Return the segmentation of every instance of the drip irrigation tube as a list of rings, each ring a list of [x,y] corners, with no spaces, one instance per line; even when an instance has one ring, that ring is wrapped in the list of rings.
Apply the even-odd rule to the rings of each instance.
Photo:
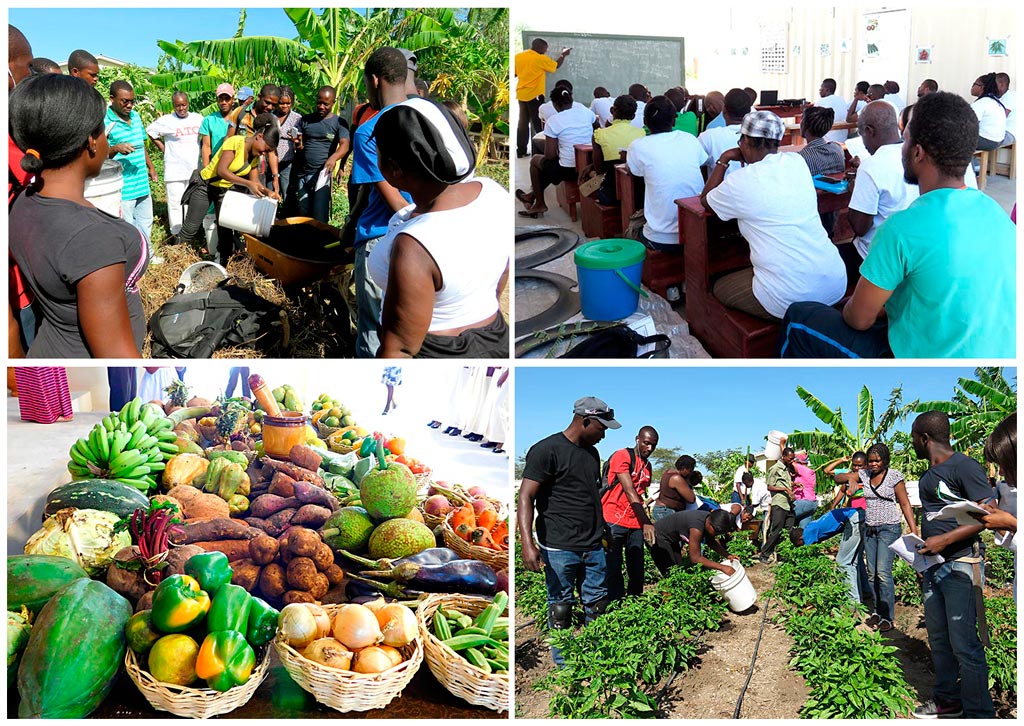
[[[743,700],[748,687],[752,678],[759,648],[762,637],[768,611],[770,606],[771,597],[770,594],[765,604],[758,636],[755,645],[747,677],[738,698],[732,718],[737,720],[740,715]]]

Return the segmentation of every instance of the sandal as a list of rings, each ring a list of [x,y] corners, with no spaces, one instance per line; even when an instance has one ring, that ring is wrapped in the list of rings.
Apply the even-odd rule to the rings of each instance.
[[[519,216],[533,219],[536,219],[544,215],[547,210],[546,208],[542,209],[543,210],[532,211],[529,209],[524,210],[520,210],[518,213]]]
[[[516,198],[526,206],[528,207],[532,206],[535,201],[535,196],[531,193],[529,193],[521,189],[516,189],[515,194]]]
[[[493,453],[498,454],[504,454],[505,452],[506,451],[502,448],[495,448],[494,450],[493,448]]]

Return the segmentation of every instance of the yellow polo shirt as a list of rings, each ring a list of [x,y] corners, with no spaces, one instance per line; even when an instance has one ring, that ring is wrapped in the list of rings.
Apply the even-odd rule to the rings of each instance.
[[[623,119],[616,119],[607,127],[595,130],[594,139],[601,147],[603,156],[606,161],[614,161],[620,158],[620,149],[626,149],[632,142],[646,135],[643,129],[632,125],[631,121]]]
[[[545,93],[545,74],[557,70],[558,66],[556,61],[546,55],[540,54],[531,49],[515,54],[514,63],[515,74],[518,80],[516,95],[518,101],[530,101]]]

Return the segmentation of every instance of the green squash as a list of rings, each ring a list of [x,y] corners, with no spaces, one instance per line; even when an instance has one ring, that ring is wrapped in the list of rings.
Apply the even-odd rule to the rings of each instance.
[[[137,509],[148,509],[149,501],[145,494],[134,487],[118,481],[102,479],[88,479],[75,481],[57,487],[48,494],[43,516],[43,520],[64,508],[91,509],[115,513],[121,518],[129,516]]]
[[[74,561],[68,558],[46,555],[16,555],[7,557],[7,611],[18,611],[23,604],[34,614],[38,613],[56,592],[76,579],[87,577],[85,570]]]
[[[126,652],[125,627],[132,614],[131,604],[103,583],[81,577],[56,593],[43,608],[36,620],[18,672],[17,686],[20,697],[19,718],[84,718],[94,711],[109,693],[116,679]]]

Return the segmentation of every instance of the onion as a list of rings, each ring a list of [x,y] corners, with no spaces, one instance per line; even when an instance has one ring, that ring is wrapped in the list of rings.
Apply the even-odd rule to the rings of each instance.
[[[354,650],[374,645],[381,642],[383,638],[378,622],[373,612],[364,606],[356,604],[346,604],[341,607],[335,616],[333,626],[333,634],[336,639],[347,647]]]
[[[304,657],[325,666],[342,670],[350,670],[353,657],[353,653],[331,636],[314,640],[302,653]]]
[[[384,606],[375,613],[377,621],[380,626],[383,637],[383,642],[387,645],[395,647],[402,647],[413,641],[417,637],[418,627],[416,618],[410,609],[403,605],[397,603],[393,603]]]
[[[302,650],[312,643],[318,636],[318,631],[316,619],[312,611],[307,608],[305,604],[299,603],[292,603],[284,607],[279,617],[279,631],[283,633],[289,645],[298,650]]]
[[[386,645],[375,646],[386,653],[391,659],[393,667],[401,664],[404,660],[402,653],[396,648]]]
[[[316,622],[317,630],[316,638],[323,638],[331,634],[332,623],[329,615],[323,607],[314,603],[303,603],[312,613]]]
[[[355,672],[367,674],[380,673],[394,667],[391,656],[386,651],[379,647],[371,646],[357,651],[352,669]]]
[[[381,609],[387,605],[387,601],[382,595],[362,603],[363,606],[369,609],[376,614]]]

